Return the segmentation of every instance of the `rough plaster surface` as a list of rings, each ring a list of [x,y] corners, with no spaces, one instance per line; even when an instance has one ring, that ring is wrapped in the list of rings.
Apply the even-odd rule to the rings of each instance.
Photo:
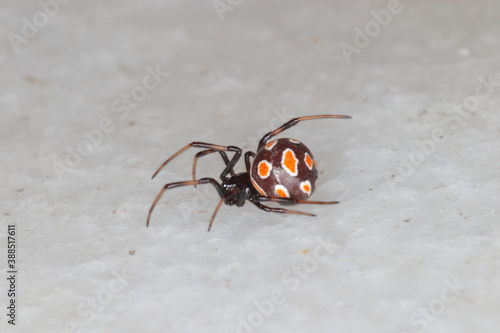
[[[40,3],[1,1],[0,95],[1,221],[0,332],[275,332],[497,332],[500,325],[499,187],[500,87],[500,3],[493,1],[402,1],[395,8],[391,1],[247,1],[219,2],[219,15],[212,1],[73,1],[59,5],[44,25]],[[153,181],[150,176],[165,159],[193,139],[254,150],[259,136],[293,116],[327,113],[352,115],[354,119],[305,122],[285,133],[306,143],[317,158],[320,171],[319,187],[312,200],[341,200],[341,205],[298,207],[318,215],[314,218],[264,213],[249,204],[242,208],[222,206],[210,234],[205,231],[218,197],[210,186],[176,189],[166,193],[155,210],[150,228],[144,227],[148,208],[164,183],[189,179],[194,149],[177,158]],[[6,224],[17,225],[17,326],[7,324]],[[219,157],[214,154],[199,161],[198,175],[216,177],[223,167]],[[348,44],[357,49],[347,59],[341,50]],[[23,30],[27,38],[12,47],[12,33],[22,37]],[[39,19],[36,33],[24,26]],[[390,19],[381,10],[395,9]],[[361,36],[366,27],[372,37]]]

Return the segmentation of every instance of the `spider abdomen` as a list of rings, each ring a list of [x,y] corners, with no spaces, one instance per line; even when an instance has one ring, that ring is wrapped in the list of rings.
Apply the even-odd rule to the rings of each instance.
[[[318,172],[316,163],[311,152],[304,144],[297,140],[286,138],[281,138],[269,142],[261,149],[257,153],[251,167],[251,180],[253,185],[260,194],[269,197],[275,197],[292,198],[302,200],[307,200],[315,190],[317,183]]]

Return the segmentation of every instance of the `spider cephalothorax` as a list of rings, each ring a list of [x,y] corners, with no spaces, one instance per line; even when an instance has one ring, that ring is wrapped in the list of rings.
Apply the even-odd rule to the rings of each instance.
[[[311,152],[304,144],[295,139],[282,138],[267,142],[273,137],[302,121],[316,119],[325,119],[329,118],[346,119],[352,118],[349,116],[337,115],[319,115],[294,118],[275,130],[270,132],[263,136],[258,145],[257,153],[249,151],[244,156],[246,172],[235,174],[234,167],[242,155],[242,150],[235,146],[224,146],[201,142],[192,142],[167,159],[154,174],[152,179],[161,171],[163,167],[180,154],[192,147],[205,149],[195,155],[192,171],[193,180],[165,184],[149,210],[147,221],[148,227],[152,212],[165,190],[182,186],[204,184],[212,184],[221,198],[212,216],[208,229],[210,231],[215,217],[222,203],[242,207],[247,199],[259,208],[268,212],[287,213],[314,216],[314,214],[280,208],[266,206],[261,202],[275,202],[282,205],[309,204],[337,204],[337,201],[306,201],[313,193],[317,185],[318,170],[317,165]],[[198,158],[215,152],[219,153],[226,166],[220,175],[221,183],[213,178],[201,178],[197,180],[195,172]],[[226,152],[235,153],[230,161]]]

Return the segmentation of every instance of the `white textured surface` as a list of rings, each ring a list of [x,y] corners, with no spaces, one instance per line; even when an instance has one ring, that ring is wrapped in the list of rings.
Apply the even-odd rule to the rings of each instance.
[[[24,17],[30,18],[41,9],[35,2],[6,2],[0,11],[1,26],[0,77],[1,233],[1,267],[5,268],[5,223],[18,225],[18,324],[14,329],[5,322],[6,279],[0,275],[0,332],[133,332],[338,332],[497,332],[500,325],[500,245],[499,216],[500,130],[499,1],[457,1],[439,4],[429,1],[401,1],[402,9],[348,64],[339,47],[342,42],[352,44],[356,26],[363,27],[374,18],[369,12],[387,8],[387,1],[244,1],[220,20],[211,2],[74,1],[60,7],[59,12],[15,53],[8,38],[9,31],[20,35]],[[306,143],[317,157],[321,174],[314,200],[341,200],[340,206],[299,208],[319,215],[311,218],[265,213],[248,204],[243,208],[223,206],[210,233],[205,230],[217,200],[212,188],[181,188],[167,192],[155,211],[150,229],[145,228],[146,212],[163,183],[189,179],[193,150],[178,158],[151,182],[151,175],[164,159],[193,139],[254,150],[258,136],[294,116],[324,113],[353,115],[352,121],[333,120],[304,123],[286,133]],[[55,163],[65,164],[67,146],[75,149],[104,117],[112,121],[113,130],[76,166],[63,173],[61,181],[54,171]],[[127,114],[112,111],[113,101],[141,84],[149,66],[170,74]],[[487,93],[477,78],[490,76],[498,84],[466,118],[448,110],[479,91]],[[216,176],[222,165],[217,155],[200,160],[198,176]],[[274,289],[283,292],[282,301],[267,316],[259,315],[255,303],[267,304]],[[427,156],[415,141],[429,140],[440,128],[442,137]],[[334,243],[331,254],[317,258],[318,239]],[[414,157],[424,158],[413,172],[406,164]],[[295,275],[292,270],[303,265],[312,273]],[[239,328],[239,319],[252,322],[255,327]],[[448,285],[456,283],[466,288],[452,291]],[[391,187],[386,178],[401,180]]]

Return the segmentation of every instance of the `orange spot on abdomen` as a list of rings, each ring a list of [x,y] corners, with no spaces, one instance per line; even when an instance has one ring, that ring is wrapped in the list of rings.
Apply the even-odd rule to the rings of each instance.
[[[287,196],[285,192],[283,192],[285,191],[281,189],[277,189],[276,192],[278,195],[284,198],[288,197]]]
[[[274,146],[276,143],[276,141],[272,141],[268,143],[265,147],[269,150],[274,147]]]
[[[313,161],[309,155],[309,154],[306,153],[305,157],[305,161],[309,169],[312,169],[313,163]]]
[[[292,175],[297,175],[297,160],[295,156],[295,155],[291,149],[287,149],[284,153],[283,162],[283,167],[287,169]]]
[[[269,165],[268,167],[267,163],[260,163],[259,166],[259,174],[261,177],[265,177],[268,176],[270,170],[269,169]]]

